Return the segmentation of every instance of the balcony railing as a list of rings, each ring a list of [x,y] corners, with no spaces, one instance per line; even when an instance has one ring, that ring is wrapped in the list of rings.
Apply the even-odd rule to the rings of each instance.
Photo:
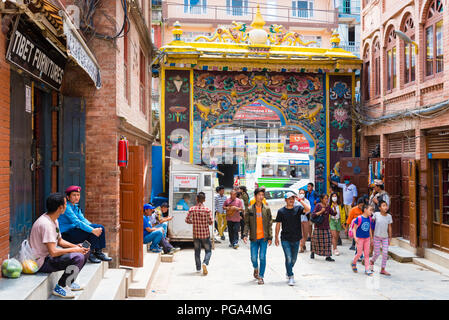
[[[349,41],[346,43],[341,43],[340,46],[343,49],[347,51],[351,52],[360,57],[360,44],[355,42]]]
[[[194,6],[184,6],[184,3],[170,3],[163,1],[163,20],[170,25],[177,21],[181,23],[207,23],[215,25],[231,24],[234,21],[244,22],[248,24],[252,22],[257,12],[257,7],[231,7],[215,5],[210,5],[204,6],[201,2]],[[274,11],[272,7],[265,6],[261,4],[260,7],[261,13],[267,24],[272,23],[281,24],[288,28],[292,26],[300,26],[320,28],[338,28],[338,10],[303,9],[297,10],[286,6],[282,7],[278,6]]]
[[[346,6],[344,5],[340,7],[339,6],[338,10],[340,14],[355,15],[359,15],[360,13],[360,7],[356,7]]]

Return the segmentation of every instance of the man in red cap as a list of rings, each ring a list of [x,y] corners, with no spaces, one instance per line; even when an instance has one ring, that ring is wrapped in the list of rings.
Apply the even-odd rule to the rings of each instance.
[[[110,261],[113,259],[103,254],[102,249],[106,246],[104,225],[94,224],[88,221],[84,216],[79,206],[81,187],[77,186],[70,186],[65,191],[67,198],[67,207],[64,213],[58,219],[60,230],[63,238],[72,243],[83,243],[86,239],[91,245],[91,253],[88,260],[92,263],[99,263],[102,261]]]

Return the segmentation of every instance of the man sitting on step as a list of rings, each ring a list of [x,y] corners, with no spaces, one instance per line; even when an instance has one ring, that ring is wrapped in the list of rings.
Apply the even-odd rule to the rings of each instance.
[[[151,204],[147,203],[149,204],[144,204],[144,214],[143,218],[144,230],[144,244],[149,244],[151,241],[150,251],[153,252],[158,253],[162,251],[158,244],[160,244],[165,254],[169,253],[171,254],[181,249],[179,248],[175,248],[170,244],[166,238],[167,230],[167,225],[163,223],[164,224],[159,224],[154,214],[155,207]]]
[[[71,186],[66,189],[67,200],[67,207],[65,212],[58,219],[63,237],[69,241],[75,243],[81,243],[87,240],[91,245],[91,249],[92,253],[89,257],[89,261],[92,263],[99,263],[102,261],[110,261],[113,259],[103,254],[102,249],[106,247],[105,233],[105,229],[103,225],[91,223],[86,219],[79,206],[81,187],[77,186]]]
[[[47,212],[41,215],[34,223],[31,230],[29,241],[39,268],[39,272],[49,273],[64,270],[64,272],[53,290],[51,294],[64,298],[75,298],[73,291],[84,290],[81,286],[74,282],[79,272],[85,264],[90,254],[89,248],[85,248],[80,244],[73,244],[63,239],[59,227],[58,218],[66,209],[67,202],[65,196],[59,193],[54,193],[49,195],[46,201]]]

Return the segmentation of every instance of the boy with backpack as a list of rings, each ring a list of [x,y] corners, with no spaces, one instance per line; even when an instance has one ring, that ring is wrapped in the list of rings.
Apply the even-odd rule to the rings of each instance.
[[[363,212],[362,215],[353,220],[349,229],[349,236],[352,237],[353,236],[355,241],[357,245],[357,253],[354,258],[351,264],[352,270],[357,273],[357,268],[356,264],[358,259],[361,257],[362,253],[364,254],[365,264],[365,274],[371,277],[372,272],[369,268],[369,258],[370,242],[373,235],[372,228],[372,221],[373,207],[364,203],[362,208]]]

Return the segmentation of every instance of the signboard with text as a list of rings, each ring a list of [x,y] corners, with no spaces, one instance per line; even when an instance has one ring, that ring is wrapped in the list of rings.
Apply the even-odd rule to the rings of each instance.
[[[6,56],[7,61],[24,70],[36,78],[45,83],[54,89],[59,91],[61,86],[66,63],[66,59],[41,33],[39,29],[24,21],[18,17],[15,23],[15,27],[12,31],[11,38]]]

